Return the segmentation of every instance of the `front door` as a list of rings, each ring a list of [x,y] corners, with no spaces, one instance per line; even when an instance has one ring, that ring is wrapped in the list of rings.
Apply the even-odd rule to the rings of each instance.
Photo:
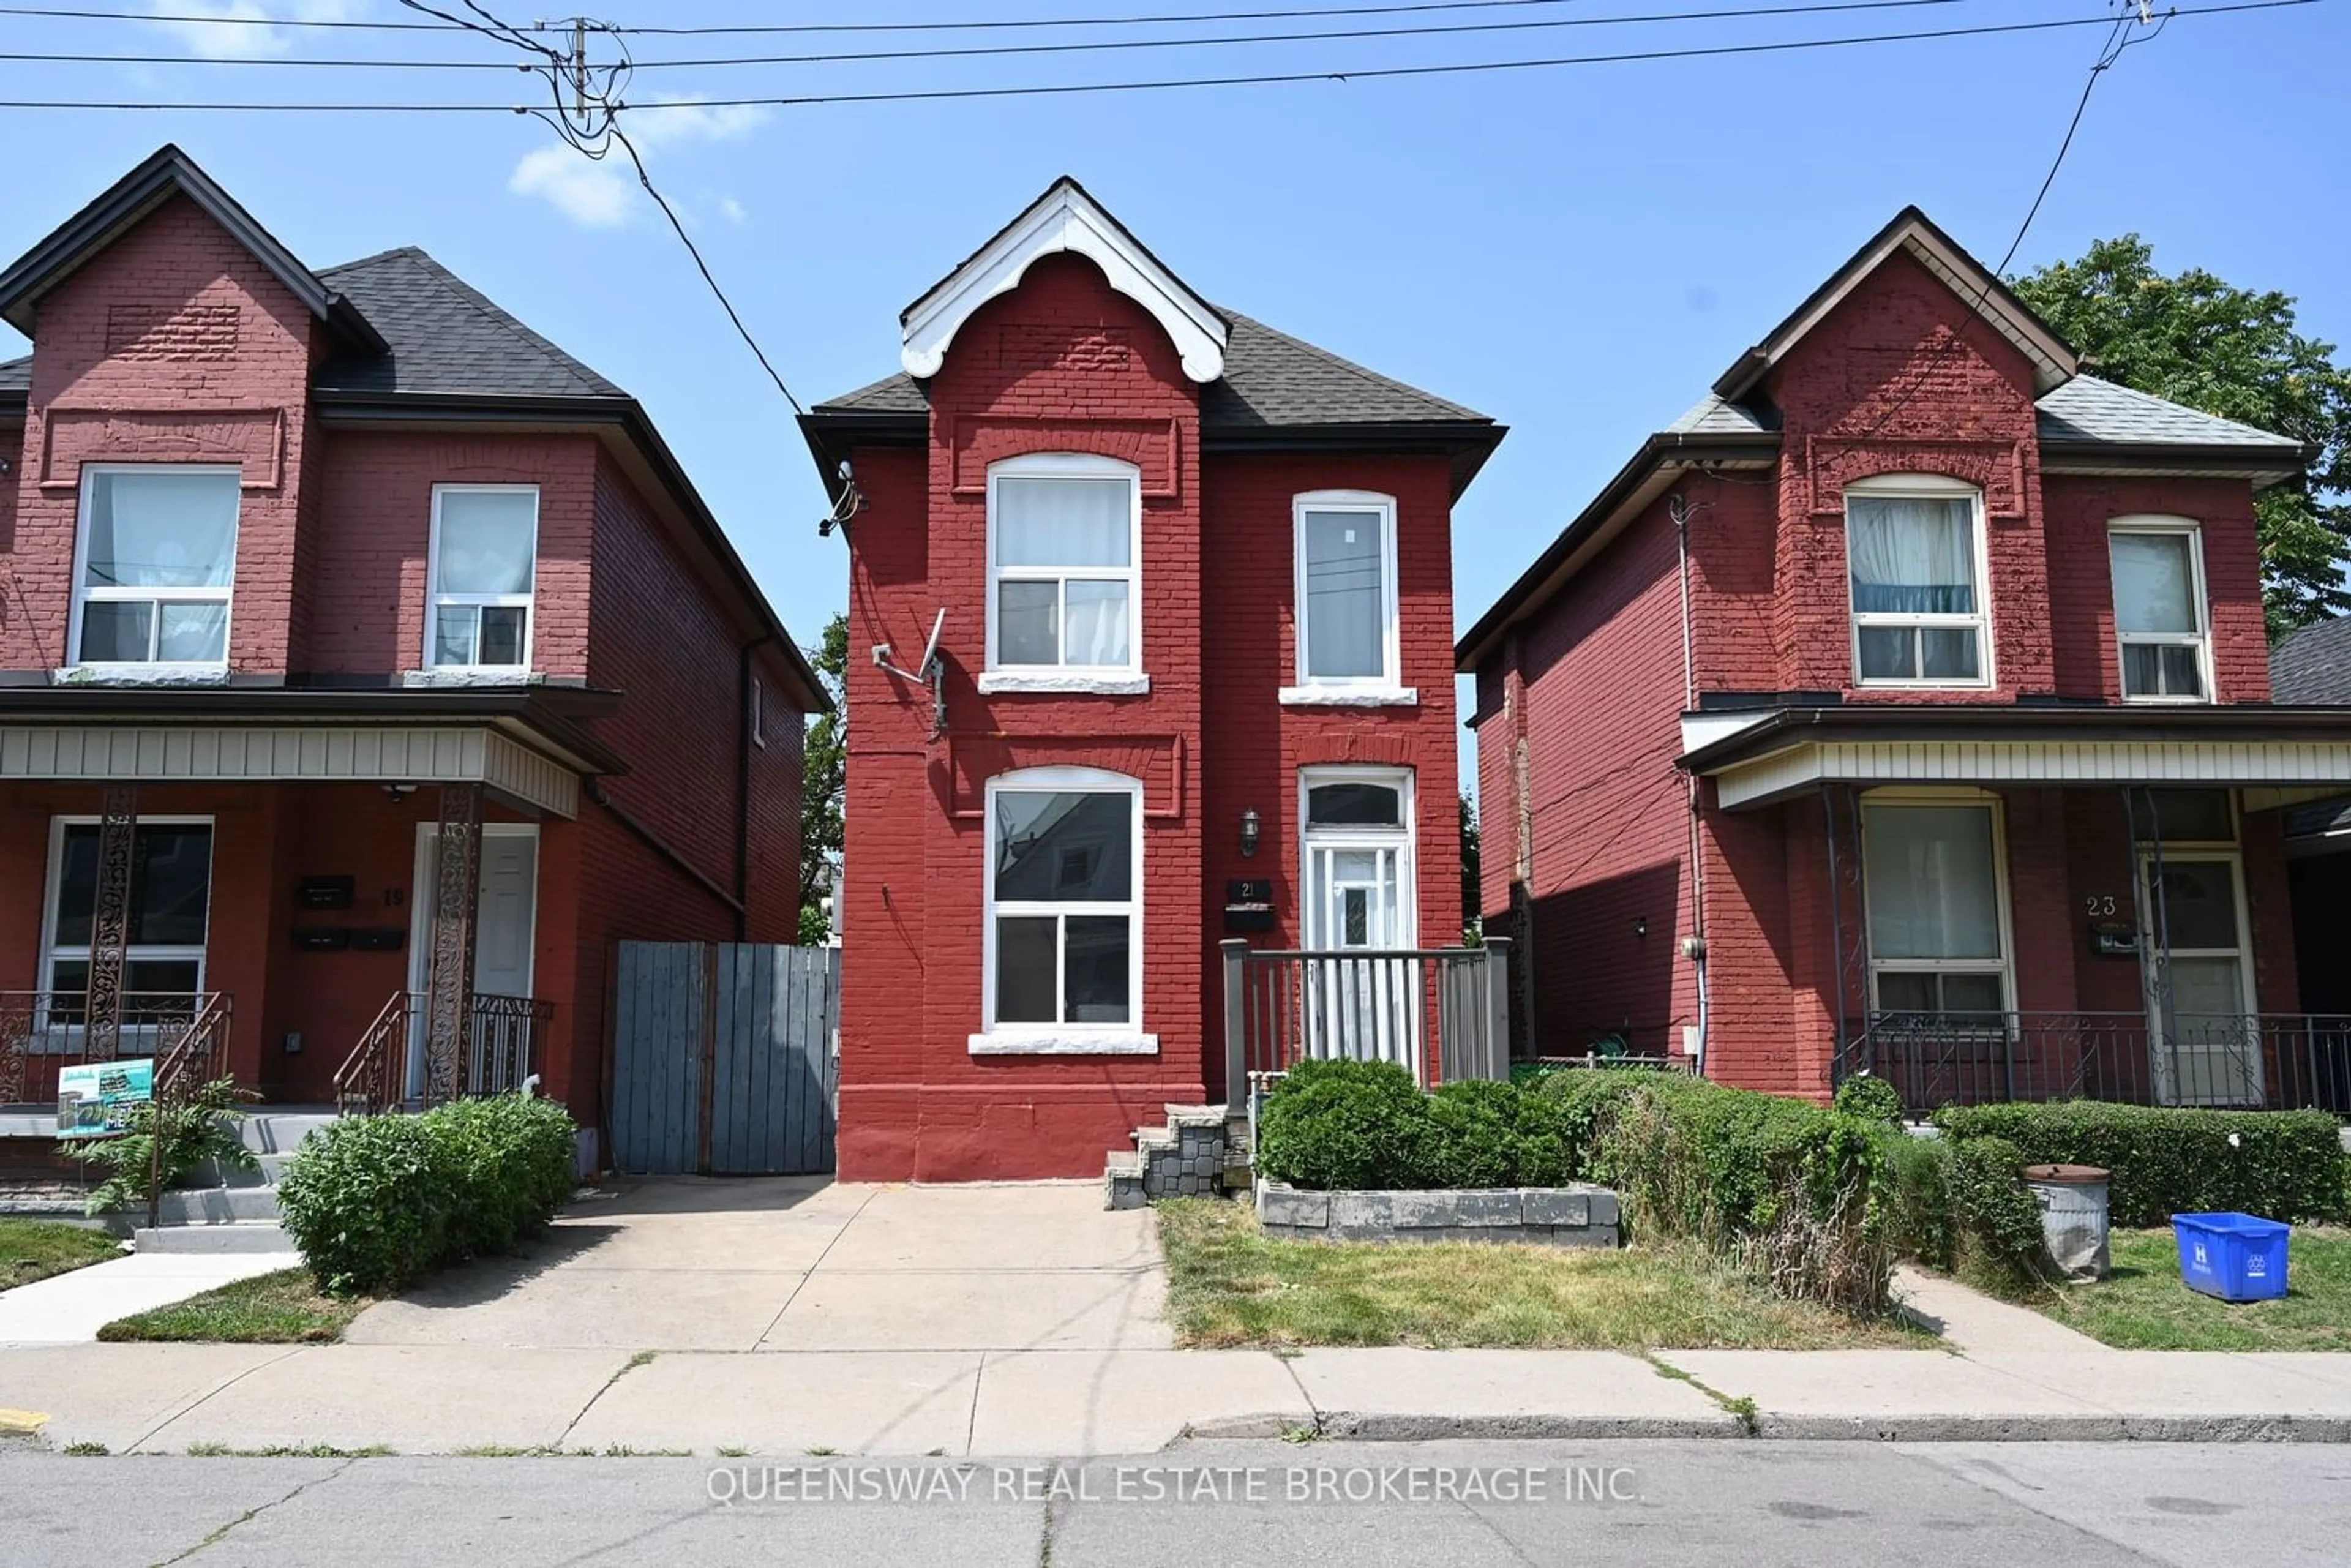
[[[474,992],[480,996],[528,998],[532,993],[538,829],[533,824],[490,823],[483,825],[475,928]],[[429,984],[437,825],[420,824],[413,886],[409,989],[420,998]],[[425,1021],[422,1004],[412,1009],[406,1092],[413,1098],[423,1094]],[[478,1053],[485,1042],[474,1039],[470,1047]]]
[[[1306,777],[1302,913],[1305,947],[1322,957],[1308,959],[1306,1016],[1309,1055],[1395,1061],[1418,1072],[1418,967],[1416,960],[1392,956],[1412,946],[1415,936],[1410,874],[1409,779],[1390,770],[1316,769]]]
[[[2262,1100],[2262,1041],[2256,1014],[2240,862],[2234,854],[2172,852],[2164,854],[2159,873],[2151,855],[2142,862],[2142,907],[2157,938],[2149,977],[2150,1045],[2158,1099],[2166,1103],[2218,1105],[2259,1104]]]

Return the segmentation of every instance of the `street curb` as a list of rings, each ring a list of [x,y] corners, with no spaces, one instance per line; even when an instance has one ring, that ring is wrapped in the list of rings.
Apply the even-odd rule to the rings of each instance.
[[[2314,1416],[1857,1416],[1760,1415],[1752,1430],[1732,1416],[1698,1419],[1536,1414],[1464,1417],[1426,1414],[1321,1412],[1311,1425],[1311,1439],[1380,1442],[1558,1440],[1574,1441],[1701,1438],[1894,1443],[2024,1442],[2275,1443],[2351,1444],[2351,1418]],[[1189,1425],[1184,1437],[1199,1440],[1293,1438],[1301,1423],[1277,1416],[1237,1417]]]

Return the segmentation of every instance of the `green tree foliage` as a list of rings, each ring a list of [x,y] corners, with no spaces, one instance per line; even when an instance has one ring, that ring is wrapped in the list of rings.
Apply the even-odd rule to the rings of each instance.
[[[800,882],[799,939],[802,944],[821,944],[831,933],[822,901],[830,883],[829,869],[839,867],[843,843],[849,717],[846,687],[848,626],[845,613],[836,613],[827,623],[811,664],[835,703],[834,710],[811,720],[806,736],[801,804]]]
[[[2280,486],[2259,497],[2257,514],[2269,622],[2273,635],[2351,609],[2341,561],[2351,549],[2351,371],[2335,362],[2335,347],[2295,330],[2295,299],[2281,292],[2240,289],[2199,268],[2168,277],[2155,268],[2151,246],[2134,234],[2095,243],[2081,260],[2051,264],[2013,281],[2017,293],[2079,352],[2093,373],[2141,392],[2303,441],[2317,449],[2306,486]]]
[[[1459,798],[1459,822],[1463,924],[1465,934],[1474,940],[1482,930],[1481,867],[1481,837],[1477,804],[1467,794]]]

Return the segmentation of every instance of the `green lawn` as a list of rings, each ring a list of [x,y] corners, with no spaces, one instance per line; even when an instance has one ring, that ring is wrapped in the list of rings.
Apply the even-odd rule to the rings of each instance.
[[[1247,1205],[1214,1199],[1165,1201],[1154,1207],[1171,1276],[1169,1312],[1181,1343],[1192,1346],[1409,1345],[1609,1349],[1631,1352],[1667,1348],[1813,1348],[1919,1344],[1921,1338],[1896,1323],[1859,1323],[1824,1307],[1782,1300],[1722,1260],[1682,1249],[1571,1249],[1526,1245],[1330,1243],[1267,1239]]]
[[[116,1239],[104,1231],[61,1222],[16,1218],[0,1218],[0,1291],[122,1255]]]
[[[2351,1229],[2296,1227],[2290,1242],[2287,1296],[2277,1300],[2231,1304],[2192,1291],[2181,1281],[2172,1230],[2116,1231],[2111,1239],[2112,1277],[2105,1282],[2067,1285],[2032,1303],[2060,1322],[2116,1348],[2224,1351],[2351,1351]]]
[[[339,1340],[344,1329],[370,1302],[365,1299],[343,1299],[317,1294],[308,1272],[297,1267],[228,1283],[190,1298],[104,1324],[97,1337],[102,1341],[177,1341],[215,1343],[325,1343]]]

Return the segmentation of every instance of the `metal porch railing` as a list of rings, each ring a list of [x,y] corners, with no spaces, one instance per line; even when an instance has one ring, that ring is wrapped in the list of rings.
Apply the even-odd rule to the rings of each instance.
[[[1469,1079],[1503,1080],[1509,1076],[1509,940],[1496,937],[1481,946],[1428,949],[1252,952],[1242,940],[1223,942],[1227,1101],[1243,1104],[1251,1075],[1283,1072],[1300,1061],[1322,1057],[1392,1061],[1407,1068],[1424,1086]]]
[[[471,998],[465,1044],[459,1065],[457,1093],[460,1098],[486,1096],[520,1089],[540,1060],[542,1035],[554,1013],[554,1003],[539,998],[476,993]],[[332,1078],[335,1102],[340,1114],[378,1113],[423,1096],[411,1091],[410,1057],[425,1001],[423,993],[394,992]]]
[[[1837,1054],[1836,1081],[1864,1071],[1889,1081],[1913,1113],[1923,1113],[1943,1104],[2086,1098],[2137,1103],[2283,1109],[2314,1107],[2351,1115],[2351,1016],[2296,1014],[2176,1014],[2165,1020],[2139,1012],[1874,1014]]]
[[[225,1072],[231,1003],[227,993],[125,993],[120,999],[120,1025],[113,1050],[101,1059],[89,1055],[89,1004],[87,991],[0,991],[0,1104],[55,1104],[59,1068],[99,1060],[155,1059],[157,1096],[211,1081]]]

